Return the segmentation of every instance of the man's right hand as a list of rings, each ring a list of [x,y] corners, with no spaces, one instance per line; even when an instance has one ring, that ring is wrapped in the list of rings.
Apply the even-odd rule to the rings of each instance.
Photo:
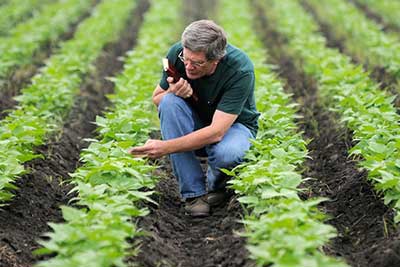
[[[174,83],[172,77],[168,77],[167,80],[167,81],[169,84],[168,92],[173,93],[177,96],[184,98],[188,98],[192,96],[193,92],[193,90],[191,87],[191,86],[185,79],[181,78],[180,78],[178,82]]]

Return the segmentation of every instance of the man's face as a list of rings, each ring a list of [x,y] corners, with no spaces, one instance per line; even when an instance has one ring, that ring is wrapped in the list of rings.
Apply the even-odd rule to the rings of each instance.
[[[216,67],[218,63],[218,60],[207,60],[204,52],[194,52],[188,49],[184,48],[180,57],[184,64],[187,77],[190,79],[198,79],[206,75],[210,75],[214,72]]]

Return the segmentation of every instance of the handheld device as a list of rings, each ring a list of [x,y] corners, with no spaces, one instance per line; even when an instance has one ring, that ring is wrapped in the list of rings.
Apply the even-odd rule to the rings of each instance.
[[[163,58],[162,61],[164,70],[165,70],[168,76],[173,78],[173,82],[175,83],[178,82],[181,77],[181,76],[175,67],[171,64],[167,58]],[[198,97],[193,88],[193,93],[191,97],[189,98],[196,102],[198,101]]]
[[[172,77],[173,78],[173,82],[175,83],[179,80],[181,76],[176,69],[172,64],[169,64],[169,60],[167,58],[163,58],[162,61],[164,70],[167,72],[168,76]]]

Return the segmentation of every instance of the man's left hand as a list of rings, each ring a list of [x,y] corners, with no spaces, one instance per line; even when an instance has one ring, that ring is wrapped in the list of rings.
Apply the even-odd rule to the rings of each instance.
[[[167,149],[167,147],[165,141],[159,140],[150,139],[146,141],[146,143],[142,146],[133,147],[127,151],[134,156],[145,157],[147,157],[155,159],[155,158],[159,158],[167,154],[168,154]]]

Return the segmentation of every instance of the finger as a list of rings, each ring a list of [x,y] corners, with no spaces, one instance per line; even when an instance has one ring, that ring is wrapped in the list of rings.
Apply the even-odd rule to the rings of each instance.
[[[181,97],[184,98],[188,98],[192,95],[189,93],[183,93]]]
[[[150,157],[146,154],[133,154],[131,155],[135,158],[143,158]]]
[[[193,91],[191,87],[190,86],[186,94],[190,97],[193,93]]]
[[[193,90],[189,82],[187,82],[187,84],[186,91],[187,89],[186,94],[190,96],[193,94]]]
[[[154,139],[148,139],[145,143],[144,147],[145,146],[148,145],[158,140]]]
[[[160,158],[160,155],[155,153],[151,153],[147,155],[149,158],[154,159]]]
[[[176,82],[177,91],[181,90],[185,85],[186,81],[185,79],[181,78]]]
[[[169,92],[176,94],[177,91],[181,89],[182,84],[181,80],[183,80],[181,77],[179,81],[178,79],[178,82],[173,83],[173,78],[168,76],[167,81],[169,84]]]
[[[177,91],[179,87],[178,87],[176,83],[170,83],[169,86],[169,92],[176,94]]]
[[[149,149],[145,146],[137,146],[139,147],[134,147],[132,148],[128,151],[129,153],[134,155],[146,153],[146,151]]]
[[[188,93],[189,88],[188,83],[186,80],[183,80],[181,86],[182,87],[177,88],[176,95],[183,97],[186,97]]]
[[[193,91],[189,86],[188,88],[183,94],[185,99],[186,98],[191,97],[193,93]]]
[[[181,90],[183,82],[182,77],[178,82],[174,83],[170,83],[170,92],[174,93],[174,94],[179,96],[178,94],[180,93],[177,93]]]

